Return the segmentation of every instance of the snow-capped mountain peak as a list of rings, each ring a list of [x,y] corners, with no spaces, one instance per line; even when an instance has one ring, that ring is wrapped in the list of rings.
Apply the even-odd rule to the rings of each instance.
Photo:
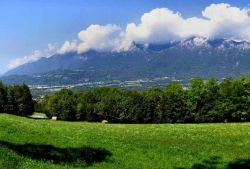
[[[197,47],[205,47],[209,48],[209,47],[213,48],[222,49],[228,49],[232,48],[243,49],[250,49],[250,42],[248,42],[243,40],[225,39],[210,39],[203,37],[193,37],[188,39],[182,40],[178,43],[178,44],[183,47],[192,48],[190,49]]]
[[[207,41],[208,43],[208,39],[204,37],[192,37],[184,40],[182,40],[178,43],[183,47],[191,47],[191,48],[199,46],[206,46],[208,45]]]
[[[170,41],[165,43],[159,44],[140,44],[134,43],[133,45],[134,49],[144,50],[148,50],[159,51],[167,49],[173,47],[183,47],[187,48],[192,49],[199,47],[206,48],[213,48],[221,50],[224,49],[230,49],[235,48],[244,50],[245,49],[250,49],[250,42],[244,41],[244,40],[224,39],[211,39],[204,37],[192,37],[187,39],[176,41]]]

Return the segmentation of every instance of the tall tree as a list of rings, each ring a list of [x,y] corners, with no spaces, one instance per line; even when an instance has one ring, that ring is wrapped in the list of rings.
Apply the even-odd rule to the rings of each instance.
[[[34,113],[34,102],[33,102],[31,93],[28,86],[27,85],[23,85],[21,86],[14,86],[15,99],[16,99],[18,106],[18,115],[27,116],[25,115],[30,115]]]
[[[76,98],[73,92],[67,89],[63,89],[55,94],[55,95],[49,98],[47,105],[47,111],[49,111],[52,117],[53,116],[57,116],[59,119],[64,120],[69,120],[71,121],[76,120],[76,107],[77,105]]]
[[[5,111],[4,108],[7,102],[7,94],[6,87],[2,84],[4,83],[0,82],[0,113],[3,113]]]
[[[166,121],[169,122],[188,122],[192,120],[189,113],[186,100],[186,93],[182,85],[178,82],[174,82],[167,86],[165,93],[166,93],[166,106],[167,110],[166,111]]]

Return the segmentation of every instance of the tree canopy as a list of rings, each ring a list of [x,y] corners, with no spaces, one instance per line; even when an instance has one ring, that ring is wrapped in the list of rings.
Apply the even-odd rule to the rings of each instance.
[[[67,89],[63,89],[47,99],[45,109],[48,116],[56,116],[60,119],[65,120],[90,121],[96,122],[98,121],[107,120],[112,123],[193,123],[216,122],[237,122],[250,121],[250,74],[236,79],[227,78],[222,81],[220,81],[215,78],[211,78],[206,81],[199,78],[192,79],[187,87],[184,87],[180,82],[174,82],[170,84],[164,89],[156,88],[152,88],[145,90],[124,90],[117,88],[110,87],[93,89],[88,91],[84,91],[75,93]],[[6,97],[3,91],[2,98]]]
[[[23,116],[25,116],[33,114],[34,110],[34,105],[30,91],[28,86],[26,85],[6,86],[0,82],[0,112],[3,113],[8,113]]]

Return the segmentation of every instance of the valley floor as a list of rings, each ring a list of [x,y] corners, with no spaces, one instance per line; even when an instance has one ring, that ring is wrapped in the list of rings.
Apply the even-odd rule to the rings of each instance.
[[[76,122],[68,122],[45,120],[37,120],[5,114],[0,114],[0,169],[74,169],[86,167],[87,168],[121,168],[125,169],[150,168],[190,168],[211,166],[215,168],[224,168],[242,165],[242,162],[249,166],[250,160],[250,123],[201,124],[137,124],[128,125],[124,124],[107,124]]]

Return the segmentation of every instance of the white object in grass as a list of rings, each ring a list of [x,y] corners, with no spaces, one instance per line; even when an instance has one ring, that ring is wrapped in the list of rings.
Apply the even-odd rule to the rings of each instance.
[[[53,115],[52,120],[57,120],[57,118],[58,117],[54,116]]]

